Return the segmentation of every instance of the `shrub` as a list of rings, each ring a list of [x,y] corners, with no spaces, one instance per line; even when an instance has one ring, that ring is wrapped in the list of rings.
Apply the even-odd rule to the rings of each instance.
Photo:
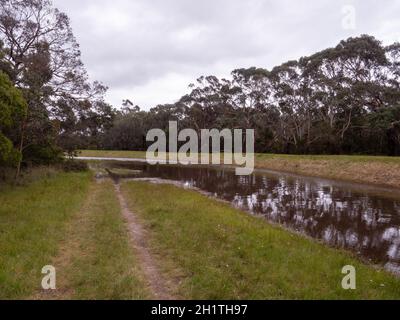
[[[87,163],[83,161],[72,160],[68,160],[62,163],[62,169],[67,172],[80,172],[89,170],[88,164]]]

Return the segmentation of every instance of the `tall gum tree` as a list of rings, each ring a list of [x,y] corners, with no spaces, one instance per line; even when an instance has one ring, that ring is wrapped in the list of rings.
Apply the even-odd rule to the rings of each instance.
[[[6,74],[0,71],[0,168],[7,166],[12,166],[18,163],[22,155],[14,147],[12,142],[7,135],[10,129],[18,122],[25,118],[26,114],[27,106],[26,102],[23,97],[21,92],[16,88],[14,86]]]
[[[66,14],[53,7],[52,2],[48,0],[0,0],[0,39],[3,43],[5,55],[1,64],[3,71],[7,72],[15,85],[21,89],[28,104],[27,116],[21,125],[17,143],[21,153],[34,146],[48,146],[55,142],[58,129],[62,126],[55,126],[71,118],[71,114],[78,116],[92,110],[86,106],[93,101],[103,99],[106,88],[98,82],[91,84],[88,80],[88,76],[81,59],[81,52],[72,32],[69,19]]]

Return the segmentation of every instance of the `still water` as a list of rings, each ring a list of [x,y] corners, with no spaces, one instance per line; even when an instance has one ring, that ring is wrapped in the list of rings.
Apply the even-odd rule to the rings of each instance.
[[[131,177],[142,178],[160,178],[182,182],[188,186],[195,187],[210,193],[217,197],[230,202],[239,208],[255,214],[263,215],[266,219],[320,240],[332,246],[349,249],[371,262],[383,265],[387,269],[400,275],[400,194],[366,186],[343,183],[330,180],[297,176],[265,171],[256,172],[250,176],[236,176],[234,170],[228,168],[214,167],[193,167],[174,165],[150,165],[146,163],[134,162],[112,162],[107,165],[114,168],[140,170]]]

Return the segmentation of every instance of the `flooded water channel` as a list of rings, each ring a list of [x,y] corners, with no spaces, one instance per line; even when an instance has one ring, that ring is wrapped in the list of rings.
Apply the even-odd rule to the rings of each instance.
[[[193,167],[173,165],[152,165],[142,162],[110,162],[105,165],[113,168],[137,170],[131,176],[138,178],[157,178],[178,181],[188,186],[195,187],[210,193],[217,197],[230,202],[239,208],[255,214],[263,215],[266,219],[320,240],[332,246],[350,249],[369,261],[383,265],[390,271],[400,274],[400,195],[386,190],[360,185],[351,184],[322,179],[297,176],[265,171],[256,172],[250,176],[236,176],[234,170],[229,168],[213,167]]]

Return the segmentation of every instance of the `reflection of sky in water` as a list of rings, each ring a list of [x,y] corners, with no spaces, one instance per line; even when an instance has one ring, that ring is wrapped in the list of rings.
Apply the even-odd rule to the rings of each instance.
[[[375,262],[383,263],[387,269],[394,271],[400,271],[400,201],[371,194],[365,191],[357,191],[346,186],[321,180],[277,175],[269,173],[238,177],[230,170],[218,170],[206,168],[197,168],[170,166],[151,166],[144,164],[117,164],[118,166],[141,168],[145,177],[155,177],[180,181],[189,186],[194,186],[211,193],[225,200],[231,201],[235,206],[255,213],[264,215],[267,219],[281,224],[315,238],[321,239],[331,245],[350,249]]]

